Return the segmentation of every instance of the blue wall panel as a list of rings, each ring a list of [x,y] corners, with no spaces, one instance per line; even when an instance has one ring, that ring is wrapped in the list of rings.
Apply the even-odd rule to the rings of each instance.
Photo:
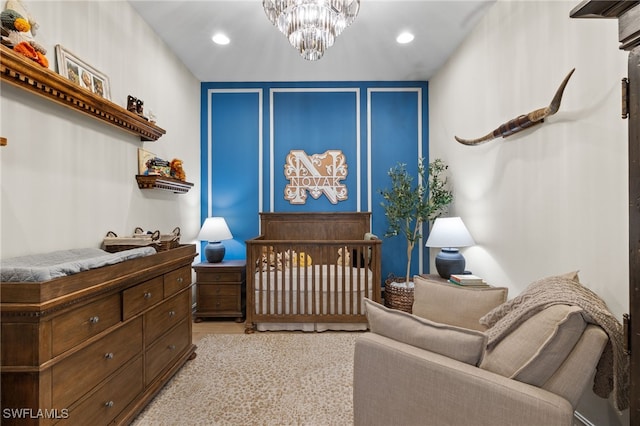
[[[207,183],[210,188],[207,204],[203,204],[203,219],[208,216],[221,216],[225,218],[235,240],[222,242],[227,247],[226,259],[241,259],[246,257],[244,241],[257,235],[258,231],[257,216],[259,205],[257,196],[259,184],[258,166],[260,162],[259,153],[261,106],[261,92],[219,91],[209,91],[207,138],[208,163],[202,174],[208,176]]]
[[[301,89],[274,92],[271,122],[273,126],[272,133],[273,156],[274,198],[273,211],[358,211],[357,199],[357,176],[358,172],[357,149],[359,142],[356,104],[359,100],[356,91],[341,92],[330,89],[315,91],[311,89],[299,88]],[[329,150],[341,150],[346,158],[348,169],[347,178],[341,181],[347,187],[349,199],[333,204],[324,194],[315,200],[309,193],[305,204],[292,204],[285,198],[284,189],[289,182],[284,173],[285,160],[291,150],[302,150],[308,155],[321,154]]]
[[[388,226],[381,203],[380,191],[391,186],[387,172],[398,163],[404,163],[411,174],[416,176],[418,160],[423,154],[421,123],[422,119],[421,94],[419,90],[404,88],[395,89],[371,89],[369,104],[370,135],[372,150],[371,163],[372,169],[371,184],[374,189],[376,203],[372,206],[373,230],[376,235],[383,238]],[[406,274],[407,257],[406,252],[406,241],[401,235],[384,239],[382,255],[384,260],[382,271],[383,277],[387,277],[390,272],[400,277]],[[420,273],[420,247],[415,247],[412,256],[412,274]]]
[[[258,211],[372,211],[372,231],[382,238],[387,226],[379,194],[380,190],[389,186],[387,171],[399,162],[406,163],[410,171],[415,173],[419,157],[428,158],[427,82],[277,82],[217,83],[202,83],[202,218],[213,215],[226,217],[235,239],[227,244],[227,258],[244,258],[244,240],[258,236]],[[348,168],[346,183],[349,192],[347,200],[332,204],[325,196],[315,199],[309,195],[305,205],[292,205],[284,197],[284,189],[288,182],[284,174],[286,157],[290,150],[304,150],[308,155],[320,154],[333,149],[341,150],[346,157]],[[399,276],[405,275],[406,246],[400,236],[383,240],[383,279],[391,272]],[[423,265],[425,250],[421,247],[413,252],[412,274],[426,271],[428,263]]]

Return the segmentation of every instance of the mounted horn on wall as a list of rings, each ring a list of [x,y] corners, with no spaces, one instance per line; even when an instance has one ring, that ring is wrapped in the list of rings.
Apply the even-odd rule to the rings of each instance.
[[[550,116],[556,113],[560,106],[564,90],[575,69],[574,67],[567,75],[556,92],[549,106],[535,110],[525,115],[522,115],[503,124],[492,132],[482,137],[475,139],[463,139],[455,136],[455,139],[461,144],[473,146],[487,142],[501,136],[505,138],[532,126],[542,123],[546,117]]]

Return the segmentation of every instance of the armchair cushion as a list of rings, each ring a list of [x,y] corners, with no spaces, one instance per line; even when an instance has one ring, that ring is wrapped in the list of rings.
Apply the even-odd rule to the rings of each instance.
[[[579,307],[566,305],[554,305],[546,308],[525,321],[506,336],[494,346],[488,348],[480,367],[506,377],[537,386],[542,386],[553,375],[570,353],[582,335],[587,324],[584,320],[582,314],[583,310]]]
[[[414,301],[412,313],[420,317],[433,321],[480,331],[485,331],[487,327],[479,323],[479,319],[498,306],[507,301],[508,289],[503,287],[471,288],[436,282],[419,276],[414,276]]]
[[[481,360],[487,340],[486,335],[482,332],[434,322],[402,311],[391,309],[365,298],[366,315],[368,319],[371,332],[384,336],[388,338],[442,355],[472,365],[477,365]]]

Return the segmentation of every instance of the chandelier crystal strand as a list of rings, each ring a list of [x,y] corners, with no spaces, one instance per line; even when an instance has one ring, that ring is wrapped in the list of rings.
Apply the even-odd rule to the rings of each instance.
[[[288,39],[291,45],[296,48],[304,59],[312,61],[320,59],[326,50],[333,45],[336,37],[353,22],[359,12],[360,0],[263,0],[263,7],[268,18]]]

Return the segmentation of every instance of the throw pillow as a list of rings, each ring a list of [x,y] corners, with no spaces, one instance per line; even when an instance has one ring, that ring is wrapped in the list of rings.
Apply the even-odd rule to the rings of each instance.
[[[486,343],[486,335],[481,332],[434,322],[402,311],[391,309],[365,298],[366,315],[368,319],[371,332],[429,351],[473,365],[478,365],[482,357]]]
[[[507,335],[494,346],[489,348],[480,366],[482,368],[507,377],[537,386],[542,386],[555,372],[566,358],[580,338],[586,326],[580,307],[565,305],[552,305],[528,319]]]
[[[419,276],[414,276],[414,295],[413,314],[434,321],[476,330],[484,331],[487,327],[479,323],[479,319],[490,311],[506,301],[509,289],[503,287],[471,288],[433,281]]]

